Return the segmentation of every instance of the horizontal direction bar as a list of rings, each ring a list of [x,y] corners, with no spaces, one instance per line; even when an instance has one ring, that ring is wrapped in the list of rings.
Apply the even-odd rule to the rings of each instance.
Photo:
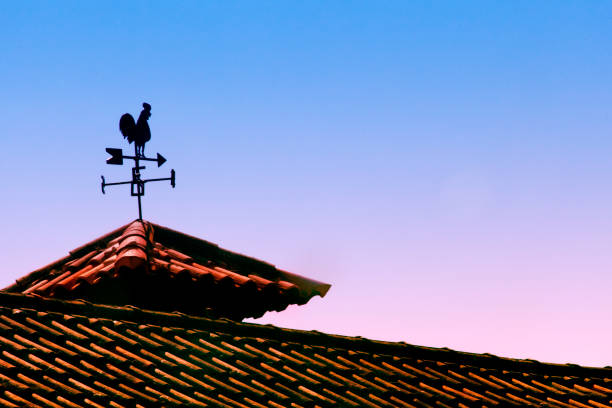
[[[104,183],[104,186],[118,185],[129,184],[134,183],[131,181],[125,181],[123,182],[118,182],[108,183]]]
[[[152,179],[142,180],[142,182],[146,182],[159,181],[166,181],[166,180],[170,181],[173,179],[170,177],[166,178],[158,178]]]

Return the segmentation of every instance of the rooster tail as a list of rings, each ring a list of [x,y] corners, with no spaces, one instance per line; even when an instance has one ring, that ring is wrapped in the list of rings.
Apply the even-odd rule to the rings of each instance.
[[[134,139],[134,131],[136,127],[135,121],[132,115],[128,113],[126,113],[120,117],[119,128],[124,138],[128,137],[128,142],[131,143]]]

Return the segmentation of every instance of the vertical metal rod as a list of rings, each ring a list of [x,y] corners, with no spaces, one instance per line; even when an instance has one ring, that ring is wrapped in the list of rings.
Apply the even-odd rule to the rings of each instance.
[[[142,221],[142,213],[141,198],[140,191],[141,193],[141,188],[139,158],[139,157],[136,144],[134,141],[135,156],[135,160],[137,183],[137,190],[138,196],[137,194],[138,204],[139,220]]]
[[[139,194],[138,197],[138,203],[139,219],[137,220],[142,221],[142,213],[141,202],[141,198]]]

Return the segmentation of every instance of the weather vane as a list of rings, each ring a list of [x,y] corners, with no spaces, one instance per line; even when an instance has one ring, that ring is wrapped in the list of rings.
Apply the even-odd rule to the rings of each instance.
[[[136,196],[138,200],[138,204],[139,220],[142,220],[142,211],[141,198],[145,193],[145,183],[155,181],[162,181],[169,180],[173,189],[175,186],[175,171],[171,168],[171,174],[169,178],[142,179],[140,171],[146,168],[140,165],[140,161],[156,161],[159,168],[163,164],[167,161],[162,155],[158,153],[156,158],[148,158],[144,156],[144,151],[145,145],[151,138],[151,132],[148,124],[148,120],[151,115],[151,105],[147,103],[143,103],[143,108],[137,121],[128,113],[121,116],[119,124],[120,131],[130,144],[134,141],[134,147],[135,151],[134,156],[129,156],[123,155],[122,149],[114,148],[107,148],[105,150],[112,156],[106,160],[107,164],[119,165],[123,165],[123,159],[134,159],[135,165],[132,169],[132,181],[106,183],[104,176],[101,176],[102,180],[101,186],[102,192],[104,195],[106,186],[127,184],[131,184],[131,196]]]

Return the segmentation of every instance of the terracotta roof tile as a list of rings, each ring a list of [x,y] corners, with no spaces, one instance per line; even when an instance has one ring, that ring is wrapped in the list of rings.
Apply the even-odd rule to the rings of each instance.
[[[324,296],[331,285],[319,282],[280,270],[267,263],[222,249],[214,244],[147,222],[135,221],[70,252],[69,256],[61,259],[22,278],[5,290],[15,292],[67,299],[85,298],[98,303],[123,305],[130,304],[151,309],[174,311],[236,319],[248,317],[258,317],[269,310],[282,311],[290,304],[303,304],[316,295]]]
[[[153,312],[133,307],[98,305],[80,301],[62,301],[21,294],[0,293],[0,322],[9,328],[0,333],[0,407],[126,407],[177,406],[258,407],[485,407],[528,406],[612,408],[612,368],[590,368],[571,365],[548,364],[395,343],[383,342],[191,316],[180,313]]]

